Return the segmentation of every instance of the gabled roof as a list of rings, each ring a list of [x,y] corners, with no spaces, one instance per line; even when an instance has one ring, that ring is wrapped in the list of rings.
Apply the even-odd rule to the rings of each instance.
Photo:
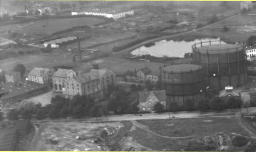
[[[108,69],[92,69],[90,72],[94,75],[99,77],[103,77],[107,75],[114,75],[114,72]]]
[[[151,70],[147,67],[141,69],[139,69],[138,72],[140,71],[144,73],[145,74],[150,74],[151,72]]]
[[[150,94],[154,94],[158,99],[160,101],[166,101],[166,91],[164,90],[154,90],[152,91],[143,91],[139,92],[139,101],[140,103],[145,102],[147,102],[147,99]]]
[[[48,74],[52,71],[51,70],[47,68],[36,67],[32,69],[29,73],[29,75],[40,76],[45,76],[50,75]]]
[[[235,97],[240,96],[239,92],[234,90],[230,91],[222,90],[224,91],[220,91],[219,96],[220,97],[224,97],[231,96]]]
[[[70,76],[73,76],[71,77],[76,76],[72,74],[76,74],[75,71],[74,71],[71,69],[59,69],[54,73],[53,77],[59,77],[66,78]]]

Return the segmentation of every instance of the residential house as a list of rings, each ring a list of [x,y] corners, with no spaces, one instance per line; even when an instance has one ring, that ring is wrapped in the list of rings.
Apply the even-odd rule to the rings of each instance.
[[[157,82],[159,78],[158,79],[158,75],[153,74],[149,68],[143,68],[136,72],[136,75],[138,80],[143,82],[148,81],[155,83]]]
[[[148,74],[150,75],[146,75],[146,80],[154,83],[158,82],[158,78],[159,79],[157,75]]]
[[[47,84],[51,82],[52,70],[48,69],[49,68],[44,68],[36,67],[32,69],[29,73],[27,78],[25,79],[28,81],[37,82],[35,83],[43,84]]]
[[[8,83],[16,83],[22,81],[22,77],[20,72],[10,71],[6,72],[5,72],[4,76],[5,78],[5,82]]]
[[[103,91],[100,82],[99,78],[90,72],[86,73],[78,73],[77,76],[74,77],[66,80],[63,89],[63,94],[70,97],[77,95],[83,95],[93,97],[102,97]]]
[[[58,69],[53,75],[52,80],[53,88],[54,92],[63,93],[64,90],[65,92],[65,83],[70,80],[71,80],[75,77],[77,76],[76,72],[71,69]]]
[[[140,81],[146,81],[146,75],[150,74],[151,73],[150,69],[146,68],[145,68],[138,70],[136,73],[137,79]]]
[[[141,112],[154,112],[154,106],[158,103],[162,104],[164,107],[165,110],[166,108],[166,99],[167,101],[166,91],[164,90],[154,90],[152,91],[143,91],[139,92],[139,96],[138,98],[139,102],[138,107]]]
[[[249,48],[247,49],[246,50],[246,56],[248,61],[254,61],[256,58],[256,48]]]
[[[100,83],[101,83],[103,89],[106,90],[110,87],[108,86],[110,86],[114,85],[116,80],[116,76],[114,72],[108,69],[92,69],[91,72],[93,74],[100,79]]]

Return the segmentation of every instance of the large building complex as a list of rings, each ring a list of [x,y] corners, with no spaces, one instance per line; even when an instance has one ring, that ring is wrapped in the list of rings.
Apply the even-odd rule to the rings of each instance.
[[[44,68],[36,67],[32,69],[29,73],[27,78],[25,79],[28,81],[37,82],[35,83],[43,84],[47,84],[51,82],[51,78],[53,71],[47,68]]]
[[[93,69],[88,72],[82,72],[80,71],[76,72],[72,70],[68,69],[59,69],[54,73],[53,78],[53,88],[54,92],[62,94],[67,97],[72,97],[76,95],[83,95],[97,98],[101,98],[110,85],[114,85],[115,81],[115,74],[111,71],[107,69]]]

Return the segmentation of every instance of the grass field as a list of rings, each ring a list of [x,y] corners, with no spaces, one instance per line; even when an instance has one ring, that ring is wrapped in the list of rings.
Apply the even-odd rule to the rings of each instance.
[[[35,150],[71,150],[66,148],[85,150],[83,149],[92,150],[145,150],[184,150],[191,141],[196,142],[205,142],[206,138],[211,139],[216,145],[219,140],[219,135],[222,134],[228,147],[228,150],[240,150],[245,147],[237,147],[233,146],[231,140],[236,133],[245,136],[249,136],[247,132],[242,128],[235,117],[236,116],[214,117],[207,116],[203,118],[199,117],[190,119],[186,118],[182,119],[166,120],[143,120],[133,121],[113,122],[103,123],[99,121],[98,123],[85,123],[77,121],[57,122],[50,122],[43,125],[47,125],[41,134],[38,145],[40,146]],[[91,143],[95,138],[99,137],[100,133],[104,127],[114,130],[113,134],[102,140],[98,143]],[[48,141],[51,139],[58,139],[57,145]],[[83,140],[77,140],[75,136],[80,136],[84,138]],[[215,148],[210,150],[216,150]]]
[[[231,118],[204,118],[206,119],[198,118],[188,119],[166,120],[142,120],[138,122],[148,127],[152,131],[157,133],[163,136],[176,137],[193,136],[192,140],[197,140],[206,136],[210,137],[214,137],[217,133],[224,133],[230,137],[232,133],[240,134],[247,136],[247,132],[242,129],[239,125],[236,119],[233,117]],[[140,128],[138,128],[132,132],[132,135],[136,141],[146,147],[148,147],[154,150],[182,150],[187,144],[192,139],[168,139],[157,136],[146,131]],[[235,147],[230,147],[232,149],[238,149]]]
[[[102,23],[106,20],[99,18],[87,17],[83,17],[81,18],[67,18],[53,19],[41,20],[33,22],[24,26],[17,31],[19,31],[28,35],[50,35],[56,32],[72,28],[72,27],[81,26],[86,26],[84,25],[90,26],[95,25],[101,23]]]
[[[203,119],[199,118],[170,120],[165,121],[161,120],[148,120],[138,121],[141,123],[149,127],[149,129],[154,131],[162,135],[171,136],[195,136],[197,137],[214,135],[216,133],[221,132],[225,132],[229,134],[232,133],[238,133],[243,135],[247,135],[247,133],[239,126],[238,125],[237,120],[233,118],[235,117],[228,118],[207,118]]]

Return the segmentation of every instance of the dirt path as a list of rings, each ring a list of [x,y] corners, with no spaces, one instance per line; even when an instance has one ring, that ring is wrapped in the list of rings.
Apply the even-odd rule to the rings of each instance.
[[[253,132],[251,127],[250,127],[246,124],[242,122],[242,119],[239,112],[237,112],[236,115],[236,119],[238,120],[238,124],[249,134],[251,138],[256,139],[256,134]]]
[[[171,139],[185,139],[194,138],[194,136],[189,136],[177,137],[173,137],[161,135],[155,132],[154,132],[151,130],[146,126],[136,121],[131,121],[134,126],[143,130],[151,134],[162,138]]]

